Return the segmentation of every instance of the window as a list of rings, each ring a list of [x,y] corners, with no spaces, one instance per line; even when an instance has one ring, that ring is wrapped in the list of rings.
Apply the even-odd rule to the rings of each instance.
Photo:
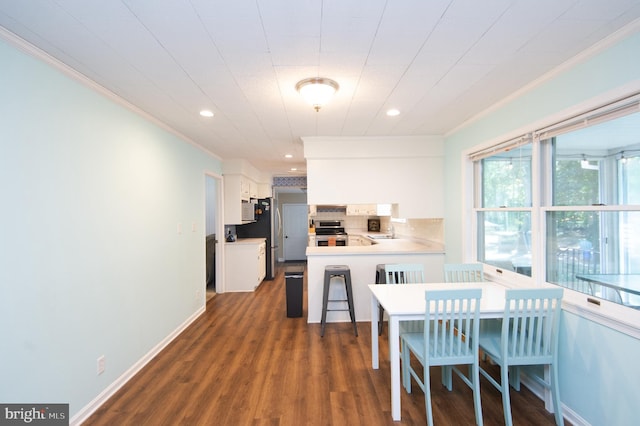
[[[531,276],[531,225],[532,187],[531,183],[532,167],[531,142],[502,150],[476,162],[476,174],[480,175],[479,204],[477,211],[478,235],[478,260],[497,267]]]
[[[640,114],[639,109],[640,93],[624,99],[519,138],[472,154],[475,184],[474,198],[476,253],[478,261],[533,279],[554,284],[626,307],[640,309]]]
[[[540,142],[543,149],[548,150],[552,159],[552,208],[546,210],[546,281],[617,303],[640,308],[640,272],[638,251],[640,244],[634,243],[640,239],[640,154],[640,113],[632,113],[593,125],[559,134]]]

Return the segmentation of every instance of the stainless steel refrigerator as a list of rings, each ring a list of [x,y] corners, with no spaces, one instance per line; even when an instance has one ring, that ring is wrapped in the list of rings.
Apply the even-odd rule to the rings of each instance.
[[[264,199],[259,199],[256,205],[256,221],[251,223],[236,226],[236,233],[239,238],[265,238],[267,250],[266,255],[266,280],[273,280],[275,275],[275,270],[276,252],[278,239],[277,238],[280,227],[280,217],[274,198],[266,198]]]

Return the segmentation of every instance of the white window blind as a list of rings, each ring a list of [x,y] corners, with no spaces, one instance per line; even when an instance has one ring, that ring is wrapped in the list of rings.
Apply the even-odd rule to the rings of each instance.
[[[527,144],[531,142],[531,137],[528,133],[527,135],[522,135],[517,137],[497,144],[487,148],[476,151],[468,155],[471,161],[478,161],[485,158],[493,156],[497,154],[510,151],[518,148]]]
[[[533,136],[537,140],[542,140],[549,139],[556,136],[591,126],[640,111],[640,92],[592,110],[535,131]]]

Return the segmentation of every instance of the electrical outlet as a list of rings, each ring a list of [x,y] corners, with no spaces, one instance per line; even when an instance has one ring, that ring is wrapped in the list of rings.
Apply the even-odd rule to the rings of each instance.
[[[106,360],[104,355],[103,355],[97,358],[97,374],[99,375],[103,373],[104,373],[106,366]]]

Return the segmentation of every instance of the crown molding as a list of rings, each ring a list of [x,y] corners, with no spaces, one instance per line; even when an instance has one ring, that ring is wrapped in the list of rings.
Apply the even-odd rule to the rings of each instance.
[[[131,111],[184,141],[202,151],[208,155],[222,162],[224,160],[218,155],[179,132],[157,118],[138,107],[132,104],[113,92],[71,67],[52,56],[34,45],[18,36],[0,25],[0,39],[4,40],[14,47],[32,57],[42,61],[60,72],[117,104]]]
[[[640,18],[626,25],[612,34],[597,42],[580,53],[566,61],[497,102],[444,134],[447,137],[491,114],[516,99],[549,81],[557,77],[568,70],[584,62],[609,48],[633,34],[640,32]]]

